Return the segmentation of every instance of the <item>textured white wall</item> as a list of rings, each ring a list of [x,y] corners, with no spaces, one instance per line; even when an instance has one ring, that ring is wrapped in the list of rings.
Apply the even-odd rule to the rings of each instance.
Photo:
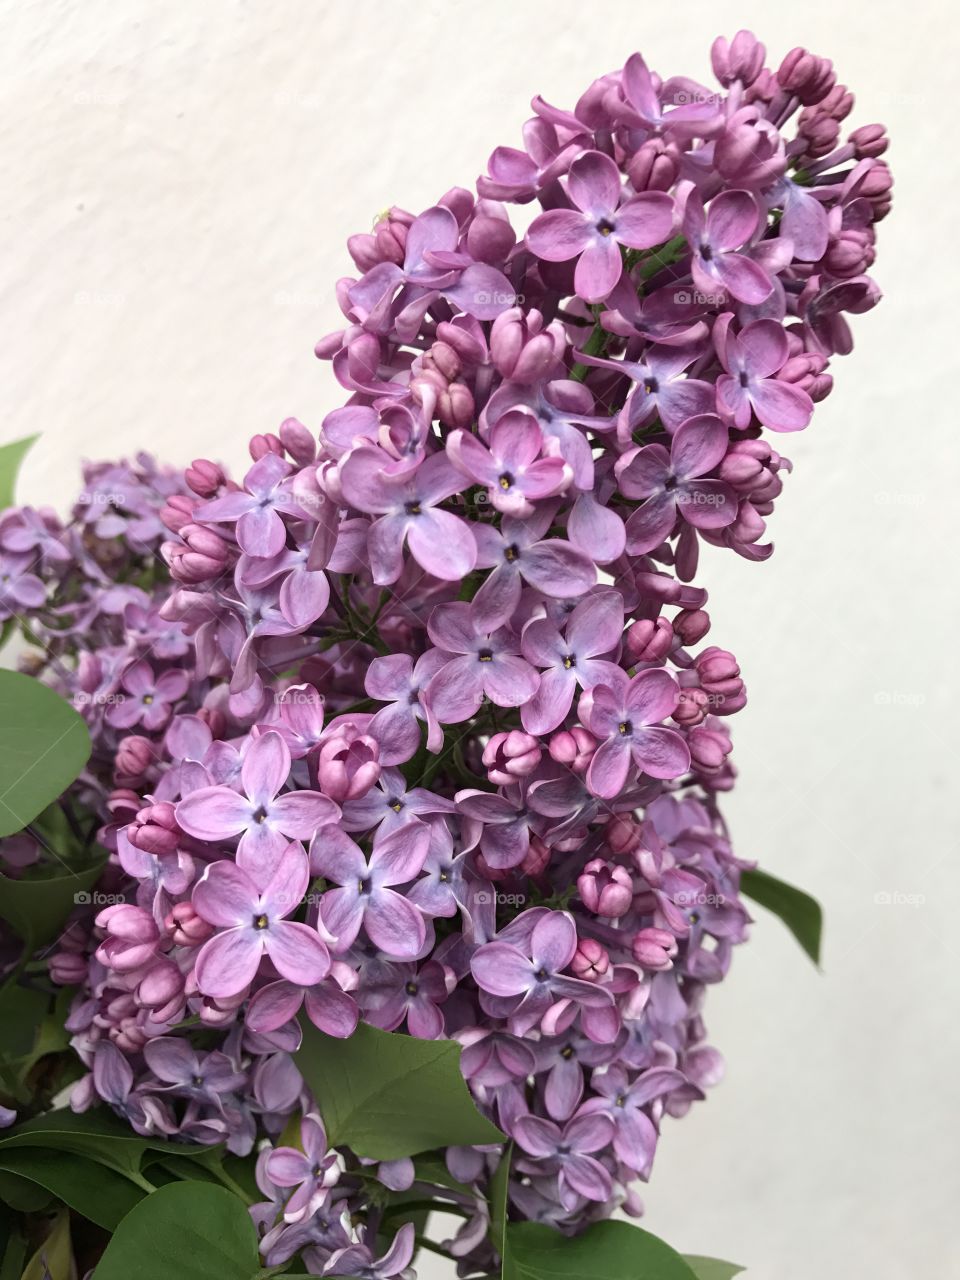
[[[957,198],[950,126],[958,17],[946,0],[844,6],[825,0],[794,6],[697,0],[662,6],[558,0],[336,4],[45,0],[1,0],[0,146],[4,171],[0,368],[1,440],[43,431],[22,477],[24,499],[65,504],[75,490],[78,459],[149,447],[177,463],[202,453],[239,463],[247,437],[294,413],[315,428],[340,393],[311,353],[315,339],[339,324],[331,286],[351,266],[342,243],[393,201],[417,211],[454,183],[471,183],[496,143],[515,144],[533,92],[569,107],[587,82],[641,47],[655,68],[707,77],[709,40],[752,24],[778,58],[795,42],[832,56],[859,99],[857,123],[888,122],[897,183],[894,216],[881,226],[878,276],[887,300],[856,324],[857,351],[836,365],[837,390],[789,451],[798,466],[773,522],[779,550],[765,567],[707,555],[716,640],[739,654],[753,700],[735,724],[742,787],[728,806],[740,851],[818,894],[828,912],[824,974],[816,974],[775,921],[764,916],[707,1010],[715,1041],[729,1056],[729,1080],[681,1124],[667,1123],[649,1196],[647,1225],[684,1249],[742,1260],[759,1280],[947,1275],[960,1263],[953,1213],[959,1188],[956,1160],[957,827],[950,784],[955,702],[957,440],[947,378],[955,377],[956,227],[948,212]],[[918,905],[877,903],[882,894],[923,899]]]

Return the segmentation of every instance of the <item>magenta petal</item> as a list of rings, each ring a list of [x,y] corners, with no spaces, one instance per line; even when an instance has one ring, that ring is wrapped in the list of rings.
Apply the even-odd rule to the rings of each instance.
[[[347,887],[327,891],[323,896],[321,906],[321,916],[324,927],[336,939],[336,943],[331,945],[338,954],[348,949],[356,939],[363,921],[365,901],[358,892],[357,884]]]
[[[477,710],[482,699],[483,687],[478,660],[470,655],[453,659],[431,678],[425,689],[425,700],[441,723],[460,723],[470,718]]]
[[[629,199],[616,213],[616,239],[629,247],[640,249],[650,248],[669,240],[673,228],[675,212],[674,199],[664,192],[646,192]]]
[[[619,203],[622,183],[622,176],[614,161],[604,153],[595,150],[584,152],[570,166],[567,182],[568,194],[579,209],[595,218],[609,216]]]
[[[563,1177],[571,1187],[581,1195],[593,1201],[602,1202],[606,1201],[612,1193],[612,1177],[608,1170],[597,1160],[590,1156],[573,1154],[565,1159],[563,1167]]]
[[[550,733],[560,725],[570,710],[576,687],[576,680],[572,671],[559,666],[545,671],[541,674],[539,687],[533,697],[521,707],[521,717],[524,729],[529,733],[536,735]]]
[[[624,522],[616,512],[599,504],[591,492],[582,492],[577,498],[568,520],[568,535],[572,544],[587,555],[597,564],[606,565],[619,558],[623,554],[626,539]]]
[[[213,998],[229,998],[242,992],[253,980],[259,968],[263,947],[263,931],[256,933],[249,927],[230,929],[211,938],[200,950],[195,967],[196,981],[201,992]]]
[[[471,605],[473,619],[478,631],[491,633],[511,618],[519,602],[521,594],[521,576],[515,567],[503,563],[487,575],[477,590]]]
[[[413,555],[421,566],[436,577],[446,581],[457,581],[469,574],[475,566],[477,553],[476,544],[469,526],[457,516],[449,512],[431,508],[412,521],[408,530],[408,544]]]
[[[601,744],[591,759],[586,778],[587,785],[592,794],[603,799],[613,798],[623,790],[630,770],[631,756],[630,744],[626,741],[611,738]]]
[[[493,995],[504,997],[520,995],[527,991],[533,983],[532,963],[510,944],[494,942],[482,947],[475,953],[471,961],[471,972],[481,989]]]
[[[367,861],[357,844],[339,827],[330,824],[319,830],[311,843],[310,853],[311,870],[341,885],[351,885],[354,891],[358,881],[367,875]]]
[[[280,796],[272,803],[270,811],[271,819],[284,834],[296,839],[310,839],[319,828],[336,821],[339,816],[339,807],[326,796],[314,791],[291,791]]]
[[[256,992],[250,1001],[245,1017],[245,1024],[248,1029],[256,1033],[270,1033],[288,1022],[299,1012],[303,999],[303,991],[298,985],[285,981],[278,981],[266,985]]]
[[[273,919],[291,915],[301,904],[310,879],[309,860],[299,844],[289,844],[280,859],[260,897],[261,910]]]
[[[199,791],[194,791],[177,805],[177,821],[188,834],[202,840],[216,841],[239,835],[251,820],[252,806],[246,796],[239,795],[228,787],[201,787]]]
[[[534,587],[550,598],[568,598],[583,595],[596,581],[596,570],[592,561],[584,554],[560,539],[551,539],[536,543],[525,550],[522,557],[524,578]]]
[[[521,657],[500,654],[493,661],[480,667],[484,690],[493,702],[502,707],[519,707],[535,693],[539,683],[539,674]]]
[[[237,539],[243,551],[252,556],[263,557],[274,556],[282,550],[286,541],[286,528],[280,516],[271,507],[256,507],[241,516],[237,525]]]
[[[573,919],[565,912],[553,911],[543,915],[537,922],[531,935],[531,951],[534,966],[538,968],[542,966],[550,973],[555,973],[565,968],[573,958],[577,947],[577,931]]]
[[[677,431],[672,441],[671,456],[675,476],[683,478],[703,476],[719,464],[725,455],[729,441],[728,430],[716,415],[702,415],[683,424]]]
[[[731,487],[721,480],[691,480],[684,485],[680,501],[679,509],[684,519],[696,528],[714,529],[726,527],[736,519],[739,507],[739,499]]]
[[[715,251],[726,251],[739,248],[755,233],[760,216],[758,206],[753,196],[746,190],[730,190],[721,192],[710,204],[706,219],[706,232],[709,242]]]
[[[290,981],[302,986],[311,986],[326,977],[330,968],[330,957],[326,946],[315,929],[298,922],[282,921],[265,930],[265,948],[278,972]]]
[[[527,231],[526,244],[537,257],[556,262],[566,261],[580,255],[590,242],[592,237],[589,220],[576,211],[559,209],[543,213],[535,219]]]
[[[370,860],[370,875],[376,886],[403,884],[414,879],[421,871],[429,849],[431,828],[420,820],[413,820],[394,830],[388,835],[377,840]]]
[[[765,300],[772,293],[773,286],[769,276],[763,268],[747,257],[734,253],[717,254],[715,260],[717,276],[724,287],[732,296],[743,302],[755,305]]]
[[[234,863],[226,860],[210,864],[193,889],[192,902],[199,915],[209,923],[221,927],[230,927],[249,924],[259,904],[259,896],[255,885],[245,871]]]
[[[414,959],[423,947],[426,935],[424,920],[418,909],[404,897],[391,889],[385,888],[377,891],[368,902],[364,918],[364,927],[371,941],[391,959]]]
[[[270,731],[252,740],[247,747],[241,768],[241,778],[247,794],[255,805],[267,805],[275,797],[287,780],[290,771],[291,759],[289,749],[280,734]]]
[[[555,1154],[560,1144],[560,1132],[554,1123],[538,1116],[524,1114],[513,1125],[513,1135],[522,1148],[531,1155],[541,1158],[549,1158]]]
[[[651,777],[662,779],[671,779],[681,776],[690,769],[690,751],[684,738],[677,731],[662,727],[650,727],[636,731],[633,749],[634,758],[638,766]]]
[[[789,354],[789,345],[786,331],[778,321],[764,319],[748,324],[738,336],[737,345],[742,363],[749,371],[751,378],[760,379],[770,377],[781,369]]]
[[[306,993],[305,1004],[306,1012],[313,1024],[326,1033],[335,1037],[345,1039],[352,1035],[356,1029],[359,1019],[359,1010],[353,998],[338,988],[332,979],[311,989]]]
[[[656,548],[671,534],[676,518],[676,502],[675,493],[665,492],[649,499],[629,517],[626,527],[627,548],[631,555],[643,554]]]
[[[578,260],[575,272],[575,287],[579,295],[589,303],[599,302],[610,294],[620,279],[623,265],[619,245],[613,236],[604,237],[597,234],[590,241]]]
[[[783,431],[793,431],[803,429],[809,423],[813,410],[813,402],[806,392],[792,384],[765,378],[751,389],[751,396],[758,419],[772,430]]]

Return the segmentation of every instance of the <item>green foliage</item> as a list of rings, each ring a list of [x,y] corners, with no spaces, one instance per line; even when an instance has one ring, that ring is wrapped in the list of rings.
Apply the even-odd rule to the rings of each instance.
[[[0,672],[0,836],[10,835],[21,830],[30,823],[75,780],[89,758],[91,745],[86,725],[74,709],[53,690],[32,677],[5,670]]]
[[[449,1145],[476,1145],[504,1142],[504,1135],[476,1109],[459,1068],[460,1046],[451,1041],[427,1041],[385,1032],[362,1023],[353,1037],[343,1040],[327,1036],[307,1022],[301,1049],[294,1057],[298,1067],[319,1102],[331,1145],[347,1145],[360,1156],[381,1160],[397,1159]]]
[[[815,964],[819,965],[820,959],[823,919],[821,906],[813,897],[762,870],[744,871],[741,880],[741,889],[745,894],[780,918]]]

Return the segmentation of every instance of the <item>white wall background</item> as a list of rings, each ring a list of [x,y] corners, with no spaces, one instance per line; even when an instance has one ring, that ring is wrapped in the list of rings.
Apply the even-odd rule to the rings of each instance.
[[[806,434],[788,443],[797,468],[773,521],[778,553],[763,567],[718,554],[706,558],[717,642],[736,650],[748,678],[752,704],[735,722],[742,787],[728,805],[740,851],[818,894],[828,913],[824,973],[817,975],[773,918],[763,917],[707,1011],[713,1036],[729,1058],[728,1081],[682,1123],[667,1123],[649,1195],[647,1225],[683,1249],[741,1260],[759,1280],[947,1275],[960,1266],[957,1238],[957,830],[955,796],[957,414],[947,395],[956,376],[955,65],[949,56],[960,22],[946,0],[800,5],[693,0],[665,6],[566,0],[330,3],[110,0],[1,0],[0,146],[3,168],[0,328],[0,440],[43,431],[21,480],[24,500],[68,504],[81,456],[114,456],[145,446],[180,464],[201,453],[240,463],[247,438],[294,413],[314,428],[341,395],[311,345],[340,321],[331,286],[351,269],[343,241],[392,202],[419,211],[453,183],[471,184],[495,144],[516,144],[533,93],[570,107],[587,82],[641,47],[656,69],[708,78],[711,37],[752,25],[778,58],[796,42],[831,56],[858,98],[857,123],[885,120],[894,136],[895,213],[880,229],[881,308],[857,321],[857,351],[834,368],[838,385]],[[883,893],[920,903],[878,904]]]

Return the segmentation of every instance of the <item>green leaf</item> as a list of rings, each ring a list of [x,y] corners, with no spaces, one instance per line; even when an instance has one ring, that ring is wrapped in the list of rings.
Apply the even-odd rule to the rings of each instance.
[[[460,1046],[452,1041],[431,1041],[385,1032],[362,1023],[350,1039],[340,1040],[323,1034],[307,1022],[302,1047],[293,1057],[318,1102],[331,1145],[349,1145],[359,1157],[388,1161],[449,1145],[482,1145],[504,1142],[505,1136],[477,1110],[460,1071]]]
[[[508,1222],[509,1186],[509,1177],[514,1145],[510,1143],[505,1149],[501,1160],[491,1180],[489,1190],[490,1227],[489,1232],[491,1242],[501,1259],[505,1256],[505,1234]]]
[[[549,1227],[531,1222],[509,1224],[506,1229],[502,1280],[631,1280],[695,1280],[695,1274],[680,1255],[657,1237],[639,1228],[621,1221],[604,1221],[593,1226],[579,1236],[569,1238]]]
[[[24,456],[39,437],[36,434],[0,447],[0,510],[12,506],[15,501],[15,490],[17,475]]]
[[[27,1184],[47,1191],[84,1217],[109,1231],[115,1230],[121,1220],[143,1196],[143,1192],[122,1175],[107,1167],[61,1150],[55,1151],[29,1148],[13,1149],[0,1152],[0,1171],[28,1180]]]
[[[156,1190],[135,1206],[119,1225],[95,1271],[93,1280],[219,1280],[252,1280],[262,1273],[253,1221],[243,1203],[226,1189],[198,1182],[175,1182]]]
[[[53,690],[34,678],[6,670],[0,672],[0,837],[19,831],[34,819],[74,781],[88,760],[91,748],[90,737],[83,720],[71,706]]]
[[[42,1187],[35,1183],[6,1171],[0,1165],[0,1202],[20,1213],[34,1213],[45,1209],[51,1202],[51,1194]]]
[[[180,1157],[191,1157],[200,1162],[213,1158],[213,1149],[143,1137],[137,1134],[107,1109],[102,1108],[79,1114],[66,1110],[48,1112],[13,1128],[0,1135],[0,1161],[6,1158],[8,1149],[34,1148],[64,1151],[86,1158],[137,1180],[144,1155],[147,1151],[157,1151]]]
[[[698,1280],[730,1280],[737,1275],[743,1272],[744,1268],[736,1264],[717,1259],[696,1255],[682,1255]]]
[[[813,897],[760,869],[742,872],[741,888],[748,896],[780,918],[815,964],[819,965],[823,919],[821,906]]]
[[[59,936],[63,923],[76,905],[89,900],[89,890],[97,883],[106,859],[105,854],[92,865],[82,869],[44,878],[14,880],[0,874],[0,914],[32,949],[54,941]]]

